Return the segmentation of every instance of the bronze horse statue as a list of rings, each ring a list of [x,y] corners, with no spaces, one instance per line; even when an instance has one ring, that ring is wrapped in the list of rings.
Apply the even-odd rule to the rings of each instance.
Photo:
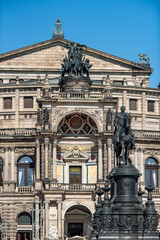
[[[131,130],[130,125],[131,121],[129,116],[125,116],[124,118],[124,122],[122,128],[120,129],[119,136],[119,141],[115,141],[115,150],[117,161],[117,166],[118,164],[118,158],[119,160],[119,164],[122,164],[129,165],[129,150],[135,148],[135,143],[134,136]],[[122,152],[122,157],[121,155]]]

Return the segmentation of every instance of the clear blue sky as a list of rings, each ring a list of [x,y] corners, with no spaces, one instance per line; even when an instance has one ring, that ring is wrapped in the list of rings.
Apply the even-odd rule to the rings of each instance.
[[[149,54],[151,67],[155,69],[150,78],[150,87],[154,87],[156,88],[160,81],[160,0],[77,0],[0,0],[0,53],[2,53],[22,47],[50,39],[52,38],[53,29],[57,18],[60,18],[63,25],[64,33],[66,39],[84,44],[88,46],[132,61],[138,60],[138,52]]]

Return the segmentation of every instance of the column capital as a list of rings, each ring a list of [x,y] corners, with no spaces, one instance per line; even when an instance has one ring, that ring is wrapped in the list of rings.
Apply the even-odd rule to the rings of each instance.
[[[102,148],[102,140],[100,139],[98,139],[98,147],[101,148]]]
[[[9,147],[4,147],[5,152],[9,151]]]
[[[47,145],[49,144],[49,138],[45,138],[44,140],[44,144]]]
[[[14,151],[15,149],[14,145],[13,147],[10,147],[11,151]]]
[[[36,141],[36,145],[39,145],[40,143],[40,139],[37,138]]]
[[[109,139],[107,139],[107,144],[108,146],[112,146],[112,139],[107,138]]]

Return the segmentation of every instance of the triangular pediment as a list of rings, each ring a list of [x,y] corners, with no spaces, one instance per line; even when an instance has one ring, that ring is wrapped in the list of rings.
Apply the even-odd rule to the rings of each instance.
[[[63,58],[67,55],[67,51],[64,47],[68,40],[62,39],[52,39],[47,41],[46,41],[15,50],[0,55],[0,69],[4,68],[15,69],[38,69],[45,70],[45,69],[53,71],[61,71],[61,62]],[[90,58],[90,61],[93,65],[90,71],[92,72],[97,71],[103,71],[111,69],[117,70],[119,71],[135,69],[145,71],[145,68],[139,64],[110,54],[87,47],[84,51],[86,58]],[[147,69],[147,71],[152,71],[152,69]]]

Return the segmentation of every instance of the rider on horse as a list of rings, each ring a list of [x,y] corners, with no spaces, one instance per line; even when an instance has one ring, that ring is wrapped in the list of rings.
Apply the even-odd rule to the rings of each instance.
[[[129,113],[125,113],[125,107],[123,106],[121,107],[121,111],[120,113],[116,113],[115,116],[114,124],[115,128],[114,135],[114,141],[116,156],[119,157],[121,152],[121,150],[122,148],[124,152],[124,146],[126,150],[128,146],[131,149],[133,149],[135,144],[134,140],[134,136],[131,129],[130,125],[131,119],[131,117]],[[128,151],[125,153],[128,158]]]

